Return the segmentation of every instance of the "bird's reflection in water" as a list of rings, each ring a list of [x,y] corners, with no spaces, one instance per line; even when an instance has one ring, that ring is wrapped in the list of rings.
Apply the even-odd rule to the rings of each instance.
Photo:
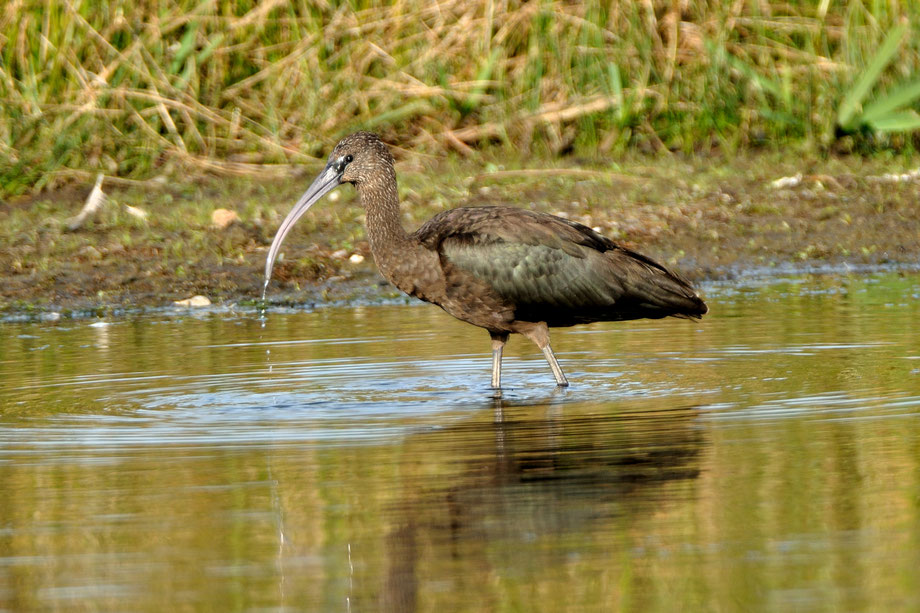
[[[466,560],[462,568],[469,569],[469,557],[480,557],[479,567],[493,570],[505,560],[510,568],[519,568],[528,548],[536,543],[588,542],[585,546],[558,552],[561,560],[570,554],[588,554],[617,547],[608,524],[641,522],[644,515],[667,504],[675,483],[697,478],[705,433],[695,425],[696,413],[693,407],[636,413],[615,413],[613,409],[606,415],[566,415],[564,394],[541,406],[517,406],[499,399],[493,400],[495,419],[491,423],[462,425],[420,435],[416,445],[456,448],[457,470],[451,480],[413,481],[393,510],[391,526],[385,539],[386,563],[377,604],[382,611],[415,611],[421,582],[470,583],[466,589],[475,589],[476,577],[438,576],[451,564],[443,559]]]

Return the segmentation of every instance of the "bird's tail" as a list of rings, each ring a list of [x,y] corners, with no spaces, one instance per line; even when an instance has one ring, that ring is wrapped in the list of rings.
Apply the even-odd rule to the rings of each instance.
[[[664,317],[671,316],[690,319],[699,319],[710,310],[697,292],[687,280],[648,257],[633,251],[622,249],[619,256],[624,258],[631,264],[624,267],[629,271],[623,278],[627,295],[646,313],[643,317]]]

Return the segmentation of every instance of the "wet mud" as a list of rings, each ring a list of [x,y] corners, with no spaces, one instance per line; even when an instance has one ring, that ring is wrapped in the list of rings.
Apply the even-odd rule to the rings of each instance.
[[[615,240],[672,266],[693,281],[724,278],[746,273],[814,269],[843,272],[854,268],[917,267],[920,257],[920,172],[886,170],[893,164],[852,158],[809,163],[806,168],[772,158],[750,158],[720,165],[712,160],[635,161],[612,170],[547,169],[543,177],[528,171],[500,170],[472,175],[469,170],[404,162],[399,171],[406,226],[412,229],[443,208],[497,204],[526,207],[558,214],[589,225]],[[6,235],[0,243],[0,310],[7,313],[26,311],[76,313],[165,306],[194,295],[206,295],[213,304],[253,304],[259,301],[265,254],[277,225],[309,178],[298,177],[279,185],[211,180],[162,190],[110,187],[106,207],[94,220],[72,231],[65,221],[80,209],[90,189],[73,189],[0,205],[0,225]],[[364,233],[362,212],[353,189],[346,185],[302,220],[286,244],[286,254],[277,266],[267,297],[274,305],[391,299],[399,294],[377,274]],[[219,206],[238,213],[230,224],[219,228],[210,217]],[[131,207],[146,211],[142,220],[125,212]]]

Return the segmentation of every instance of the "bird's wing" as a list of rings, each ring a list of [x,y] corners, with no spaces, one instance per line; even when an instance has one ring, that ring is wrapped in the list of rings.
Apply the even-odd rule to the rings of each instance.
[[[415,234],[426,246],[439,252],[445,264],[456,268],[491,286],[500,297],[514,304],[519,319],[542,319],[577,322],[604,319],[626,319],[677,314],[698,315],[705,312],[705,306],[687,283],[650,258],[623,248],[585,226],[554,216],[511,207],[456,208],[436,216]]]
[[[477,207],[451,209],[435,216],[420,228],[416,234],[420,241],[430,248],[437,248],[446,240],[453,239],[475,244],[501,242],[518,243],[528,245],[542,245],[563,250],[575,257],[580,257],[579,245],[602,251],[615,248],[616,244],[586,226],[555,216],[512,207]]]

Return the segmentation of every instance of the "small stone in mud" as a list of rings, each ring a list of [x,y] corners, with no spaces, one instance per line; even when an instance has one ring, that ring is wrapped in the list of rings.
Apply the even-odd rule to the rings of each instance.
[[[80,249],[79,252],[80,255],[90,260],[97,261],[102,259],[102,253],[97,249],[91,245],[87,245]]]
[[[140,208],[132,206],[126,204],[125,209],[127,213],[136,218],[140,220],[146,220],[148,215],[146,211]]]
[[[801,173],[792,176],[782,177],[771,182],[771,187],[775,189],[780,189],[798,186],[802,181],[803,177]]]
[[[224,229],[233,223],[239,221],[239,217],[236,212],[222,208],[218,208],[213,211],[211,217],[213,225],[219,229]]]
[[[174,301],[175,306],[196,307],[203,307],[211,305],[211,301],[205,296],[201,295],[197,295],[183,300]]]

